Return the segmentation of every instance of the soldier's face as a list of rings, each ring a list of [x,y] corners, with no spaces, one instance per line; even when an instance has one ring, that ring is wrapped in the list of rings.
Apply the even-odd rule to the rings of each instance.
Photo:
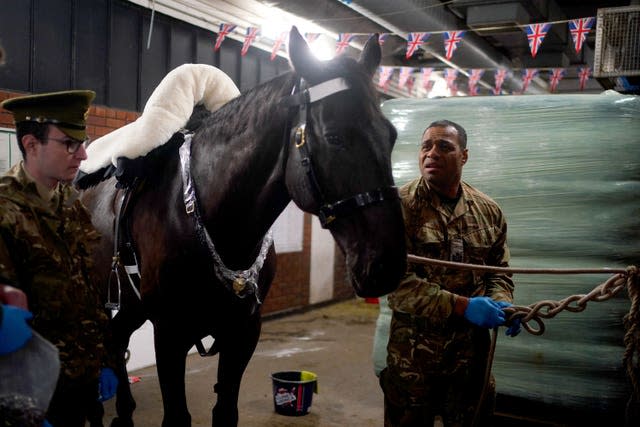
[[[428,184],[439,193],[448,197],[455,197],[457,193],[461,179],[462,169],[467,160],[468,153],[467,149],[462,149],[459,143],[458,132],[453,126],[437,126],[427,129],[423,135],[419,156],[419,162],[421,174]]]
[[[34,144],[33,149],[29,151],[30,156],[28,160],[31,164],[30,170],[36,170],[37,176],[33,176],[44,184],[52,188],[59,182],[70,182],[75,176],[79,168],[81,161],[88,158],[84,146],[80,146],[76,152],[70,154],[66,143],[72,139],[70,138],[54,125],[49,125],[48,134],[40,144]]]

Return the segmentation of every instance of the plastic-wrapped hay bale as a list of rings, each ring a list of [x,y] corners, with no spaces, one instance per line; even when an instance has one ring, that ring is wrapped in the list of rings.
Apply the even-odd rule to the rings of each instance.
[[[468,134],[469,160],[463,170],[463,179],[495,199],[502,207],[508,222],[508,237],[513,267],[576,268],[622,267],[640,262],[640,97],[607,92],[599,95],[552,95],[389,100],[382,109],[398,130],[399,136],[392,157],[396,182],[399,186],[419,175],[418,148],[423,130],[432,120],[449,119],[464,126]],[[625,294],[608,301],[590,303],[582,313],[563,312],[546,322],[546,331],[541,337],[524,333],[513,339],[500,334],[493,368],[500,396],[621,417],[629,392],[621,361],[624,349],[622,318],[630,307]],[[610,276],[604,275],[530,275],[516,274],[515,304],[527,305],[545,299],[559,300],[574,294],[586,294]]]

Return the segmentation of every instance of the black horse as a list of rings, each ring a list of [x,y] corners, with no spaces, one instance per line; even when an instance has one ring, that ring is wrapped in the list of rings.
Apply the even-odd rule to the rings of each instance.
[[[261,326],[260,301],[265,299],[275,272],[275,254],[272,243],[264,236],[291,199],[304,211],[318,215],[343,251],[353,287],[359,296],[377,296],[393,291],[406,268],[403,219],[391,168],[391,153],[397,132],[381,112],[371,79],[382,57],[377,37],[371,37],[358,61],[344,56],[325,62],[315,59],[295,26],[290,33],[289,54],[293,70],[253,89],[204,117],[192,136],[184,136],[182,148],[164,148],[162,169],[147,175],[126,204],[128,224],[141,272],[140,299],[127,286],[122,286],[122,307],[112,322],[115,345],[123,360],[116,372],[120,380],[116,405],[118,416],[111,426],[131,426],[135,403],[128,384],[124,356],[131,335],[147,318],[153,322],[157,368],[164,405],[163,427],[191,426],[185,393],[185,360],[189,349],[202,338],[213,335],[215,351],[220,352],[216,386],[217,402],[212,411],[213,426],[236,426],[238,421],[237,399],[242,375],[258,342]],[[119,193],[111,178],[84,192],[83,199],[105,239],[95,262],[104,278],[109,275],[113,250],[115,206]]]

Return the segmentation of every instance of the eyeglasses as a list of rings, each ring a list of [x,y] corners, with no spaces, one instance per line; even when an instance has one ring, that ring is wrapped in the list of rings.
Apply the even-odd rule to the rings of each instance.
[[[74,154],[78,151],[81,146],[89,143],[90,139],[88,138],[82,141],[73,139],[61,139],[57,138],[47,137],[46,140],[52,140],[66,145],[67,152],[70,154]]]

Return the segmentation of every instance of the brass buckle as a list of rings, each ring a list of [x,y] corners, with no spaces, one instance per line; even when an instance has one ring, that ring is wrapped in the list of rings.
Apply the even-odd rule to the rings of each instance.
[[[305,132],[305,125],[301,125],[296,129],[295,134],[295,144],[296,148],[300,148],[306,143]]]

